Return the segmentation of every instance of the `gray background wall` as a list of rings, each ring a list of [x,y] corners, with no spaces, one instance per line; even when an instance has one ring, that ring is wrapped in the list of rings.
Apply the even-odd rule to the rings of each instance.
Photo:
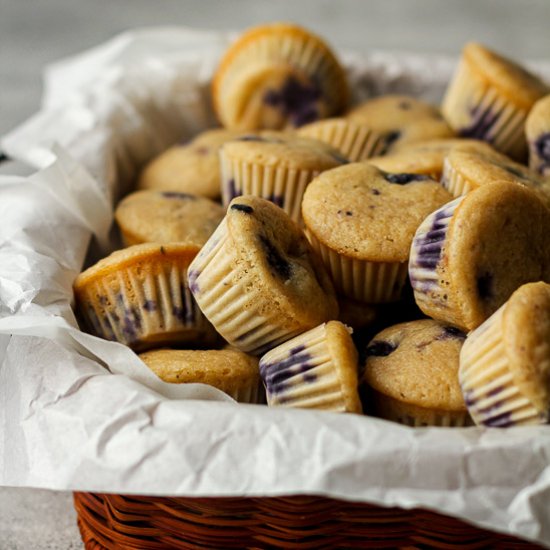
[[[142,26],[177,24],[206,29],[240,29],[267,20],[291,20],[302,24],[321,34],[336,47],[365,51],[379,49],[456,54],[464,42],[473,39],[484,42],[517,59],[550,59],[550,0],[178,0],[0,0],[0,135],[8,131],[38,109],[41,90],[41,70],[45,64],[92,46],[126,29]],[[70,495],[30,489],[0,488],[0,549],[5,550],[60,549],[81,548]],[[0,170],[5,173],[15,168],[7,165]]]

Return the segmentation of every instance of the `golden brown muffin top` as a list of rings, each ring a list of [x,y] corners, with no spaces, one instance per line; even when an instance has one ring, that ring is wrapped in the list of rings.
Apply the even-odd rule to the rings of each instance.
[[[302,214],[306,228],[327,246],[342,255],[357,259],[384,262],[405,262],[408,258],[413,237],[417,228],[426,216],[453,198],[439,183],[425,176],[414,174],[388,174],[367,163],[350,164],[323,173],[313,180],[306,189],[302,205]]]
[[[452,411],[462,411],[466,409],[458,379],[459,355],[466,335],[456,328],[430,319],[402,323],[388,328],[377,334],[366,348],[366,363],[363,380],[375,390],[399,401],[422,407]]]

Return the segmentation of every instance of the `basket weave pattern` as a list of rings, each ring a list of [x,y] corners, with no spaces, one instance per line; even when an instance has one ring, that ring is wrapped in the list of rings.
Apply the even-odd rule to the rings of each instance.
[[[385,508],[367,504],[346,502],[322,497],[296,496],[271,498],[195,498],[147,497],[82,493],[74,493],[74,500],[80,531],[87,550],[122,549],[166,550],[171,549],[199,550],[206,549],[284,549],[288,550],[374,548],[401,548],[405,550],[433,548],[471,550],[495,548],[506,550],[540,549],[536,545],[474,527],[459,520],[424,510],[405,510],[398,508]]]

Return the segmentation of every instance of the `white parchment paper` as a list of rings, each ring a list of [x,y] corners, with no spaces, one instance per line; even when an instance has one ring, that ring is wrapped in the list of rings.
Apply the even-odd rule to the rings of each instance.
[[[161,383],[127,347],[79,332],[71,307],[73,279],[81,269],[91,241],[91,255],[99,256],[109,250],[113,200],[128,190],[140,166],[160,150],[213,124],[207,87],[216,63],[231,37],[223,34],[168,28],[129,32],[95,49],[52,66],[46,72],[46,86],[42,110],[1,142],[8,155],[42,169],[29,178],[0,177],[0,484],[58,489],[141,494],[213,496],[315,494],[392,506],[430,508],[496,530],[536,540],[550,546],[550,427],[483,429],[409,428],[373,418],[236,404],[218,390],[201,385],[178,386]],[[344,55],[357,97],[387,92],[403,92],[438,100],[452,72],[455,61],[444,58],[378,53]],[[550,76],[548,67],[536,65],[540,73]]]

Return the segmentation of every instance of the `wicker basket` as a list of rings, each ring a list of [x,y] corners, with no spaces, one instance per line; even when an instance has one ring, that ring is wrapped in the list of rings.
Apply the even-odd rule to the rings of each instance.
[[[536,549],[542,547],[510,537],[479,529],[459,520],[424,510],[405,510],[398,508],[385,508],[367,504],[346,502],[322,497],[298,496],[270,498],[194,498],[146,497],[83,493],[74,493],[74,500],[81,535],[87,550],[124,549],[162,550],[167,549],[256,549],[275,548],[293,550],[346,548],[459,549],[463,550],[486,549]]]

